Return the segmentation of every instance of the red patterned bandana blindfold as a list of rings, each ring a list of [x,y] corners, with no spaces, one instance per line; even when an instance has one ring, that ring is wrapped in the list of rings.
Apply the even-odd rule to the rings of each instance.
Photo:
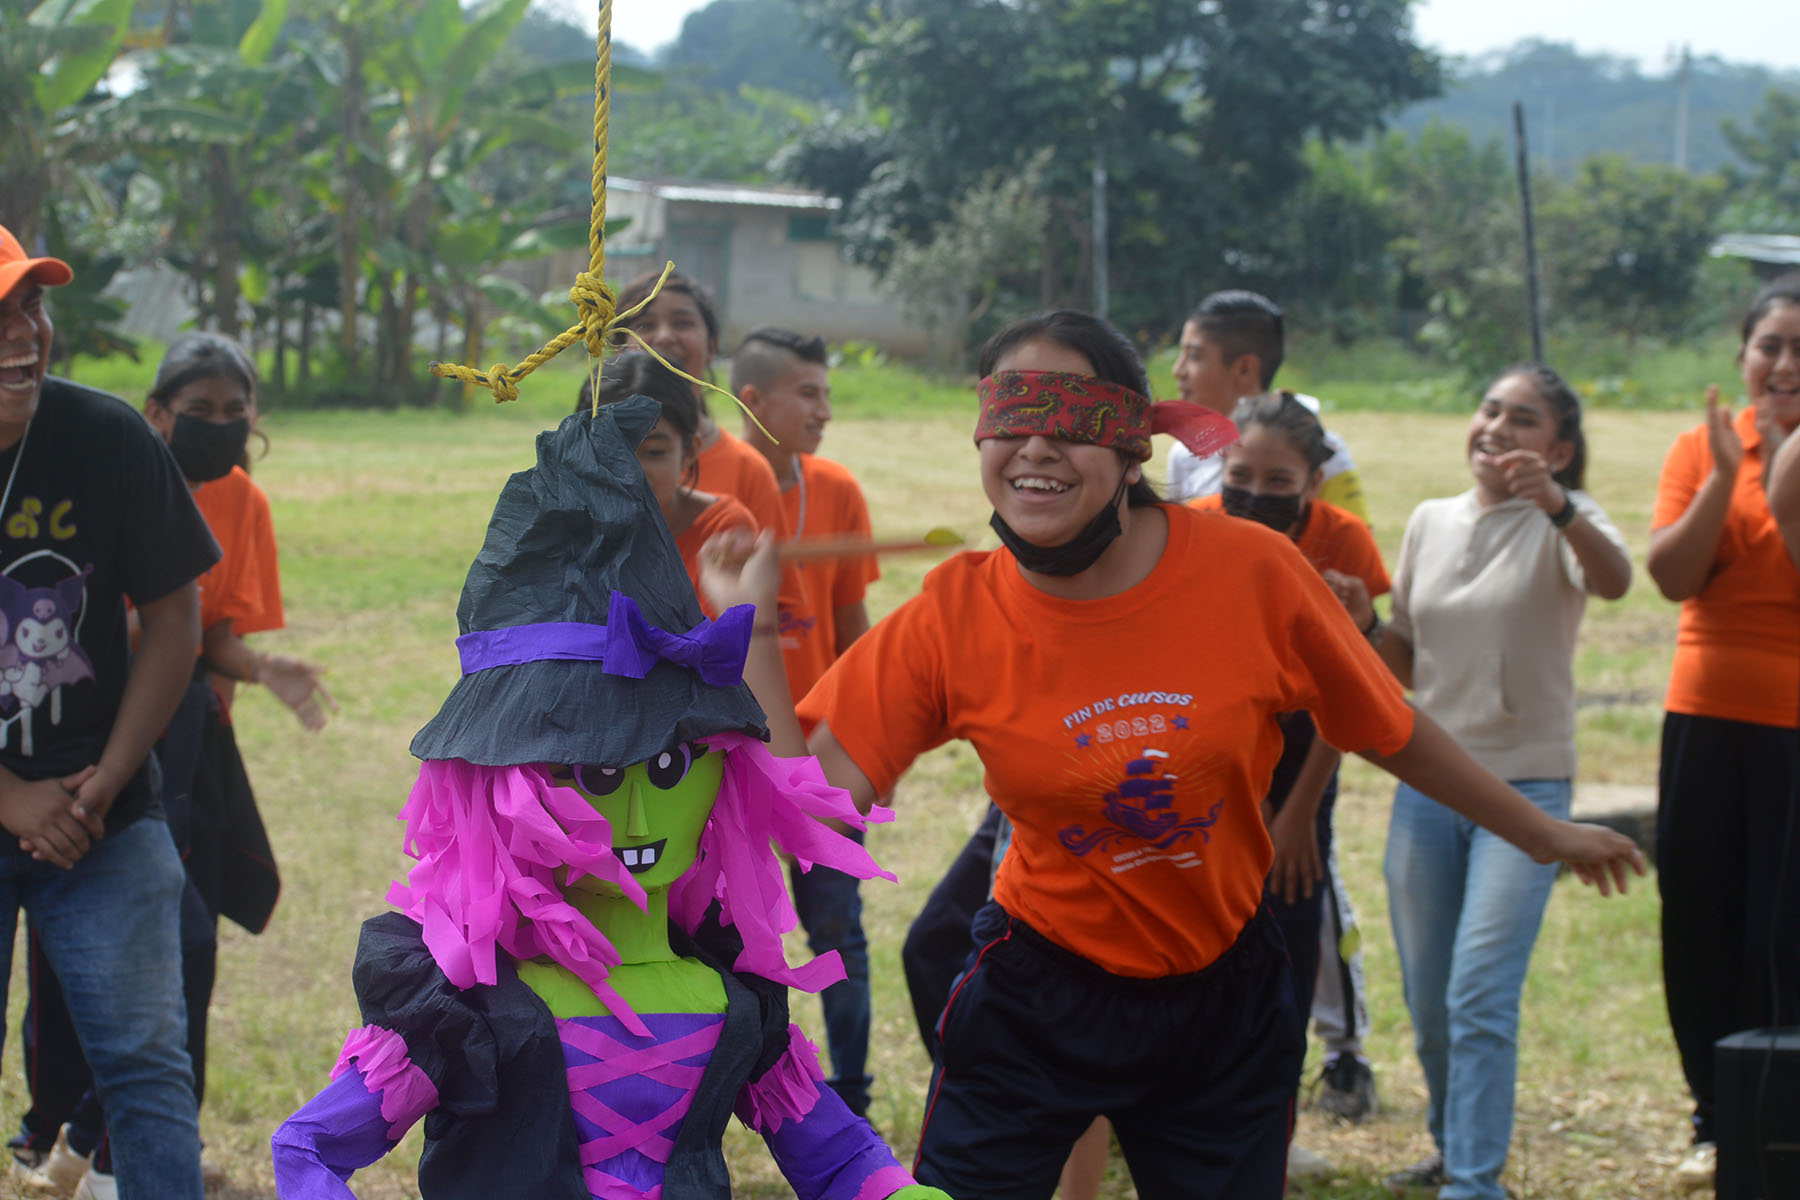
[[[1113,448],[1141,462],[1151,458],[1151,434],[1166,433],[1174,436],[1199,458],[1217,454],[1237,440],[1237,430],[1230,419],[1194,403],[1154,402],[1130,389],[1090,376],[1056,371],[1002,371],[983,378],[977,386],[981,409],[974,436],[976,443],[989,438],[1022,438],[1037,436]]]

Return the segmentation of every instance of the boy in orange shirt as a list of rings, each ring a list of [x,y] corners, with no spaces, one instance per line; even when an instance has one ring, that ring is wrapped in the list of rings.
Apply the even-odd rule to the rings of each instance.
[[[762,328],[750,333],[732,360],[731,387],[764,428],[746,420],[744,441],[766,460],[780,486],[786,527],[795,539],[870,534],[870,521],[862,491],[848,469],[814,455],[831,416],[826,346],[822,338],[807,338],[786,329]],[[824,867],[791,872],[796,908],[815,954],[838,949],[847,977],[822,993],[833,1087],[858,1116],[866,1115],[871,1081],[866,1067],[870,1019],[868,960],[856,878]],[[804,696],[836,658],[870,627],[864,598],[868,584],[880,575],[873,558],[834,558],[801,564],[804,607],[780,611],[780,642],[792,695]]]

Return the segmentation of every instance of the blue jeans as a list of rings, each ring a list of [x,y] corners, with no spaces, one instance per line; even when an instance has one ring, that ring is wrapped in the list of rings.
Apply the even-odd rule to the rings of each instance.
[[[117,1182],[122,1200],[200,1200],[203,1192],[193,1075],[186,1047],[186,1021],[182,987],[179,918],[185,874],[165,823],[147,817],[102,838],[68,871],[15,854],[0,855],[0,933],[9,960],[21,906],[29,912],[44,954],[63,985],[68,1010],[84,1048],[109,1121]],[[0,970],[0,1010],[4,1007],[9,971]]]
[[[1444,1157],[1448,1182],[1438,1194],[1444,1200],[1503,1200],[1499,1179],[1512,1132],[1520,995],[1557,866],[1537,864],[1517,848],[1402,783],[1397,788],[1384,861],[1391,917],[1419,1059],[1429,1088],[1428,1128]],[[1549,815],[1568,818],[1572,783],[1562,779],[1513,781],[1511,785]]]
[[[795,909],[815,956],[835,949],[840,954],[846,978],[820,993],[832,1076],[827,1082],[857,1117],[867,1116],[872,1078],[866,1073],[871,1022],[871,997],[867,943],[861,920],[862,905],[858,879],[823,866],[815,866],[808,871],[790,870]]]

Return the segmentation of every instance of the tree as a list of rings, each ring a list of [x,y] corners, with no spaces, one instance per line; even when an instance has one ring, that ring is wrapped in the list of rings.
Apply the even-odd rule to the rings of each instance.
[[[1583,161],[1573,180],[1546,188],[1549,196],[1540,203],[1544,275],[1559,311],[1624,334],[1628,346],[1644,333],[1674,333],[1690,320],[1698,277],[1716,233],[1716,221],[1724,200],[1724,182],[1716,176],[1694,176],[1665,165],[1636,165],[1622,155],[1595,155]]]
[[[41,230],[46,200],[56,191],[72,190],[69,125],[76,108],[102,80],[117,54],[129,26],[134,0],[46,0],[26,16],[17,2],[0,5],[0,111],[7,115],[0,129],[0,219],[27,247],[34,245]]]
[[[1040,303],[1085,302],[1091,293],[1089,181],[1097,147],[1106,146],[1115,311],[1128,327],[1168,330],[1201,290],[1233,278],[1233,249],[1256,240],[1253,227],[1306,177],[1303,148],[1311,134],[1335,140],[1362,137],[1399,106],[1437,90],[1437,62],[1411,39],[1404,0],[1109,0],[800,0],[801,11],[852,81],[865,112],[884,114],[893,155],[869,174],[864,188],[879,186],[877,214],[861,196],[846,197],[847,213],[894,243],[927,241],[956,199],[992,171],[1017,171],[1040,150],[1049,150],[1044,187],[1050,215],[1040,240]],[[893,244],[854,247],[864,260],[881,262]]]
[[[792,0],[715,0],[685,18],[679,35],[663,55],[663,65],[672,77],[721,94],[732,95],[744,87],[782,92],[805,100],[844,104],[852,97],[841,72],[827,55],[806,40],[800,12]]]
[[[1730,225],[1737,231],[1789,233],[1800,227],[1800,93],[1772,89],[1767,92],[1745,127],[1730,119],[1723,123],[1723,134],[1747,169],[1732,169],[1727,172],[1734,194]]]
[[[1041,154],[1016,175],[991,174],[953,203],[950,219],[939,226],[929,243],[905,243],[896,249],[887,277],[907,308],[926,330],[940,365],[948,368],[969,341],[970,331],[990,313],[1003,294],[1028,295],[1034,286],[1040,238],[1049,211],[1041,193],[1046,156]],[[1024,306],[1015,302],[1004,316],[1016,316]]]
[[[1395,228],[1404,231],[1389,244],[1399,270],[1399,306],[1423,309],[1429,316],[1420,333],[1422,340],[1472,377],[1484,377],[1529,353],[1522,238],[1510,161],[1496,139],[1477,144],[1465,131],[1433,124],[1412,139],[1395,132],[1378,141],[1372,153],[1373,176],[1387,201]]]

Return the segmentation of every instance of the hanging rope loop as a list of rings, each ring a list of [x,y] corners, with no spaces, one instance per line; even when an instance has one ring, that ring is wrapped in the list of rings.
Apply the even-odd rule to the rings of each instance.
[[[607,340],[615,323],[615,297],[612,290],[598,274],[590,271],[578,274],[569,294],[577,310],[583,340],[591,358],[598,359],[603,357],[607,348]]]

